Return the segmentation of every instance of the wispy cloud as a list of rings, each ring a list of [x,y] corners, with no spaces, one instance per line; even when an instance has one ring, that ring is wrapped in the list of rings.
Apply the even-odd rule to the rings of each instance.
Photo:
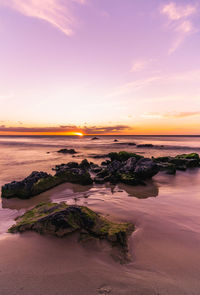
[[[195,111],[193,112],[175,112],[159,113],[154,112],[143,114],[141,117],[149,119],[160,119],[164,118],[169,119],[178,119],[185,118],[189,117],[200,116],[200,111]]]
[[[184,18],[186,18],[191,15],[195,13],[196,11],[196,7],[191,5],[178,5],[174,2],[171,2],[163,6],[162,11],[162,13],[167,15],[171,20],[178,20]]]
[[[200,116],[200,111],[197,111],[193,112],[187,112],[171,113],[165,113],[163,116],[166,118],[183,118],[196,116]]]
[[[73,29],[76,24],[76,21],[73,15],[72,10],[72,5],[76,3],[77,4],[84,4],[86,0],[0,0],[0,5],[4,5],[9,7],[17,11],[26,16],[31,17],[37,18],[45,21],[49,23],[61,31],[68,36],[73,34]]]
[[[138,60],[134,62],[133,63],[131,68],[131,72],[137,72],[141,71],[147,67],[147,65],[153,60],[144,60],[140,59],[142,60]]]
[[[159,85],[173,85],[171,84],[175,82],[190,83],[200,83],[200,70],[199,69],[195,70],[182,72],[178,72],[173,74],[167,75],[159,74],[150,76],[144,79],[137,79],[128,83],[126,83],[113,89],[109,94],[107,94],[106,98],[116,97],[128,95],[134,93],[139,90],[145,89],[153,85],[157,85],[159,81]]]
[[[119,132],[127,130],[128,130],[132,129],[128,126],[126,125],[115,125],[113,126],[103,126],[97,127],[99,126],[86,127],[83,129],[84,133],[89,134],[105,134],[109,133],[114,134],[112,133],[117,134]]]
[[[120,86],[116,88],[110,93],[106,96],[107,98],[120,96],[123,95],[128,94],[134,91],[144,88],[153,83],[161,79],[161,77],[159,76],[151,76],[151,77],[144,79],[138,79]]]
[[[161,10],[161,13],[167,17],[169,22],[168,26],[175,34],[176,35],[172,45],[169,50],[169,54],[171,54],[176,51],[179,47],[184,41],[187,36],[197,31],[191,19],[193,15],[197,13],[197,7],[194,5],[187,4],[189,5],[179,4],[179,5],[174,2],[170,2],[170,3],[164,5]]]

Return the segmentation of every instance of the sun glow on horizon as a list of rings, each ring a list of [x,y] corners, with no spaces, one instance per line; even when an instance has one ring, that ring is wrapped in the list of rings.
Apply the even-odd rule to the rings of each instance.
[[[74,132],[73,135],[82,136],[83,136],[85,135],[81,132]]]

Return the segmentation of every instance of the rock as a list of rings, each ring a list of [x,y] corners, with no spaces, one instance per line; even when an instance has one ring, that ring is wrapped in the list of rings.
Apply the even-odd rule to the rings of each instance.
[[[95,167],[91,169],[92,172],[97,173],[101,172],[102,170],[102,168],[100,167]]]
[[[109,156],[106,154],[99,155],[93,154],[88,155],[92,158],[97,159],[106,158]]]
[[[59,149],[61,150],[57,151],[58,153],[71,154],[76,154],[77,152],[73,149]]]
[[[137,145],[137,148],[152,148],[155,146],[152,144],[141,144]]]
[[[191,153],[189,154],[184,154],[178,155],[174,158],[188,159],[193,159],[200,160],[199,154],[195,153]]]
[[[145,184],[139,179],[138,179],[134,173],[122,173],[120,176],[120,181],[125,184],[132,185]]]
[[[91,140],[99,140],[99,138],[98,137],[95,137],[91,138]]]
[[[173,157],[164,156],[166,157],[158,157],[156,158],[152,157],[152,160],[159,163],[167,163],[168,162],[169,163],[172,158]]]
[[[76,162],[67,162],[69,163],[65,164],[56,165],[54,169],[53,167],[52,170],[57,171],[65,169],[74,168],[78,168],[79,166],[80,165]]]
[[[123,168],[124,171],[127,172],[134,171],[135,167],[136,167],[137,159],[134,157],[130,157],[132,158],[129,158]]]
[[[109,173],[113,173],[120,170],[122,167],[122,162],[118,161],[119,160],[116,160],[112,161],[109,165],[108,163],[107,169]]]
[[[105,160],[107,161],[103,161],[101,164],[102,166],[106,166],[112,162],[109,160]]]
[[[59,178],[61,182],[68,182],[75,183],[83,185],[88,185],[93,183],[93,181],[91,178],[89,172],[82,168],[74,168],[62,167],[61,169],[56,172],[55,177]]]
[[[148,158],[142,158],[144,159],[140,159],[137,163],[134,172],[137,178],[144,180],[150,178],[151,178],[159,172],[159,168],[157,164],[155,162]]]
[[[136,146],[136,143],[131,143],[133,142],[127,144],[130,146]]]
[[[122,145],[127,145],[132,146],[136,146],[136,143],[132,142],[118,142],[115,144]]]
[[[105,239],[110,242],[113,246],[117,246],[124,251],[127,252],[128,248],[127,241],[128,241],[128,237],[134,230],[133,224],[127,223],[114,223],[108,220],[86,207],[80,206],[69,206],[64,203],[56,204],[58,203],[42,203],[30,210],[20,217],[17,218],[17,223],[10,228],[9,231],[11,233],[23,232],[28,231],[35,231],[41,234],[48,234],[60,237],[66,236],[68,234],[77,231],[86,233],[90,236],[95,237],[101,239]]]
[[[90,168],[90,164],[87,159],[86,159],[82,160],[82,161],[79,165],[80,168],[84,168],[89,169]]]
[[[23,199],[27,199],[31,197],[41,193],[55,186],[60,183],[59,179],[55,178],[51,175],[44,172],[40,172],[34,171],[27,177],[24,180],[20,181],[14,181],[3,186],[2,187],[2,198],[15,198],[15,197]]]
[[[176,166],[174,164],[168,163],[161,163],[157,164],[159,168],[160,171],[166,171],[166,174],[173,175],[177,174],[176,173]]]
[[[118,142],[118,140],[116,139],[114,139],[114,142]]]
[[[188,169],[186,168],[191,168],[200,167],[200,159],[198,154],[196,153],[193,153],[189,154],[184,154],[178,155],[174,157],[167,157],[169,156],[164,157],[152,158],[153,161],[159,164],[160,169],[163,170],[167,170],[165,171],[169,174],[175,174],[175,171],[178,170],[184,171]]]
[[[133,157],[137,159],[138,160],[144,157],[142,156],[137,154],[124,151],[120,151],[119,153],[116,152],[112,152],[108,154],[108,156],[111,160],[112,161],[116,160],[118,161],[122,161],[120,162],[126,161],[130,158]]]
[[[109,170],[105,168],[106,169],[102,169],[98,174],[97,172],[97,177],[103,178],[109,175]]]

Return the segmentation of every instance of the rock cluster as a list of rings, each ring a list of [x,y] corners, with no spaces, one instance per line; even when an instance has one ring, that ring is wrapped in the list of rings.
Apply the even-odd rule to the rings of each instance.
[[[59,204],[55,203],[43,203],[38,205],[31,210],[27,211],[23,216],[17,218],[17,223],[10,228],[9,231],[11,233],[30,231],[30,230],[35,231],[41,234],[48,234],[57,236],[62,237],[72,232],[79,231],[81,238],[90,236],[101,239],[105,239],[109,241],[112,245],[120,247],[123,251],[127,251],[127,241],[128,237],[134,229],[133,225],[129,223],[114,223],[108,220],[86,207],[80,206],[68,206],[64,202]]]
[[[111,161],[102,162],[102,168],[100,172],[99,171],[94,179],[95,183],[103,183],[109,181],[112,183],[119,183],[119,182],[133,185],[145,183],[143,181],[149,178],[151,178],[158,173],[159,169],[157,164],[149,158],[145,158],[139,155],[133,153],[123,152],[124,151],[117,153],[113,153],[107,154]]]
[[[58,153],[71,154],[76,154],[77,152],[73,149],[68,149],[64,148],[66,149],[61,149],[57,151]]]
[[[169,174],[175,174],[177,170],[181,170],[184,171],[188,169],[189,168],[193,168],[200,167],[200,158],[198,154],[196,153],[192,153],[188,154],[184,154],[178,155],[174,157],[167,157],[169,156],[164,157],[160,157],[154,158],[152,156],[153,161],[158,165],[160,170],[162,171],[163,170],[167,172]]]
[[[100,166],[91,162],[89,162],[85,159],[80,163],[74,162],[70,162],[66,164],[57,165],[53,170],[55,170],[55,175],[53,176],[44,172],[33,172],[22,181],[14,181],[3,186],[2,187],[2,198],[12,198],[16,197],[26,199],[41,193],[55,186],[65,182],[69,182],[84,185],[91,185],[93,182],[101,184],[107,182],[114,183],[112,184],[122,183],[132,185],[144,184],[144,181],[151,178],[160,171],[165,171],[169,174],[175,174],[177,170],[185,170],[188,168],[200,167],[200,160],[199,155],[195,153],[178,155],[175,157],[144,158],[143,156],[136,154],[123,151],[118,153],[114,152],[108,154],[109,160],[102,162]]]
[[[88,185],[93,183],[93,182],[87,169],[89,164],[87,160],[84,160],[79,164],[75,162],[70,162],[66,164],[57,165],[55,169],[57,173],[53,176],[44,172],[40,172],[34,171],[27,177],[23,180],[18,182],[14,181],[3,186],[2,187],[2,198],[13,198],[17,197],[23,199],[27,199],[39,194],[62,183],[67,182],[76,183],[84,185]]]

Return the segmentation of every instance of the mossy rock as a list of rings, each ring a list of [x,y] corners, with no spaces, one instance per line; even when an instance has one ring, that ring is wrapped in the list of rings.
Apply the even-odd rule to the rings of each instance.
[[[71,169],[61,170],[56,173],[56,177],[62,182],[69,182],[84,185],[89,185],[93,183],[93,181],[90,176],[89,172],[88,172],[85,170],[74,168]]]
[[[200,160],[199,154],[195,153],[191,153],[189,154],[184,154],[178,155],[174,158],[181,159],[179,158],[184,159],[193,159]]]
[[[28,177],[23,180],[18,182],[14,181],[3,186],[2,187],[2,198],[15,198],[26,199],[31,198],[31,197],[41,193],[61,183],[61,179],[58,179],[58,178],[44,172],[40,172],[34,171]]]
[[[112,152],[108,154],[108,156],[111,160],[112,161],[116,160],[121,162],[126,161],[130,158],[133,157],[137,159],[138,160],[144,157],[142,156],[134,153],[123,151],[118,152],[120,153],[114,152]]]
[[[141,181],[140,181],[136,178],[134,174],[128,173],[124,173],[120,175],[120,179],[122,183],[130,185],[134,185],[141,184]]]
[[[42,203],[38,205],[32,209],[28,211],[16,220],[16,224],[11,227],[8,231],[11,233],[23,232],[28,231],[35,231],[41,234],[49,234],[57,236],[62,237],[72,232],[79,231],[80,233],[83,231],[89,235],[101,239],[105,239],[109,241],[114,246],[118,246],[126,251],[128,246],[127,245],[128,236],[134,231],[134,225],[130,223],[115,223],[110,221],[86,207],[82,206],[68,206],[63,202],[58,204],[56,203]]]

